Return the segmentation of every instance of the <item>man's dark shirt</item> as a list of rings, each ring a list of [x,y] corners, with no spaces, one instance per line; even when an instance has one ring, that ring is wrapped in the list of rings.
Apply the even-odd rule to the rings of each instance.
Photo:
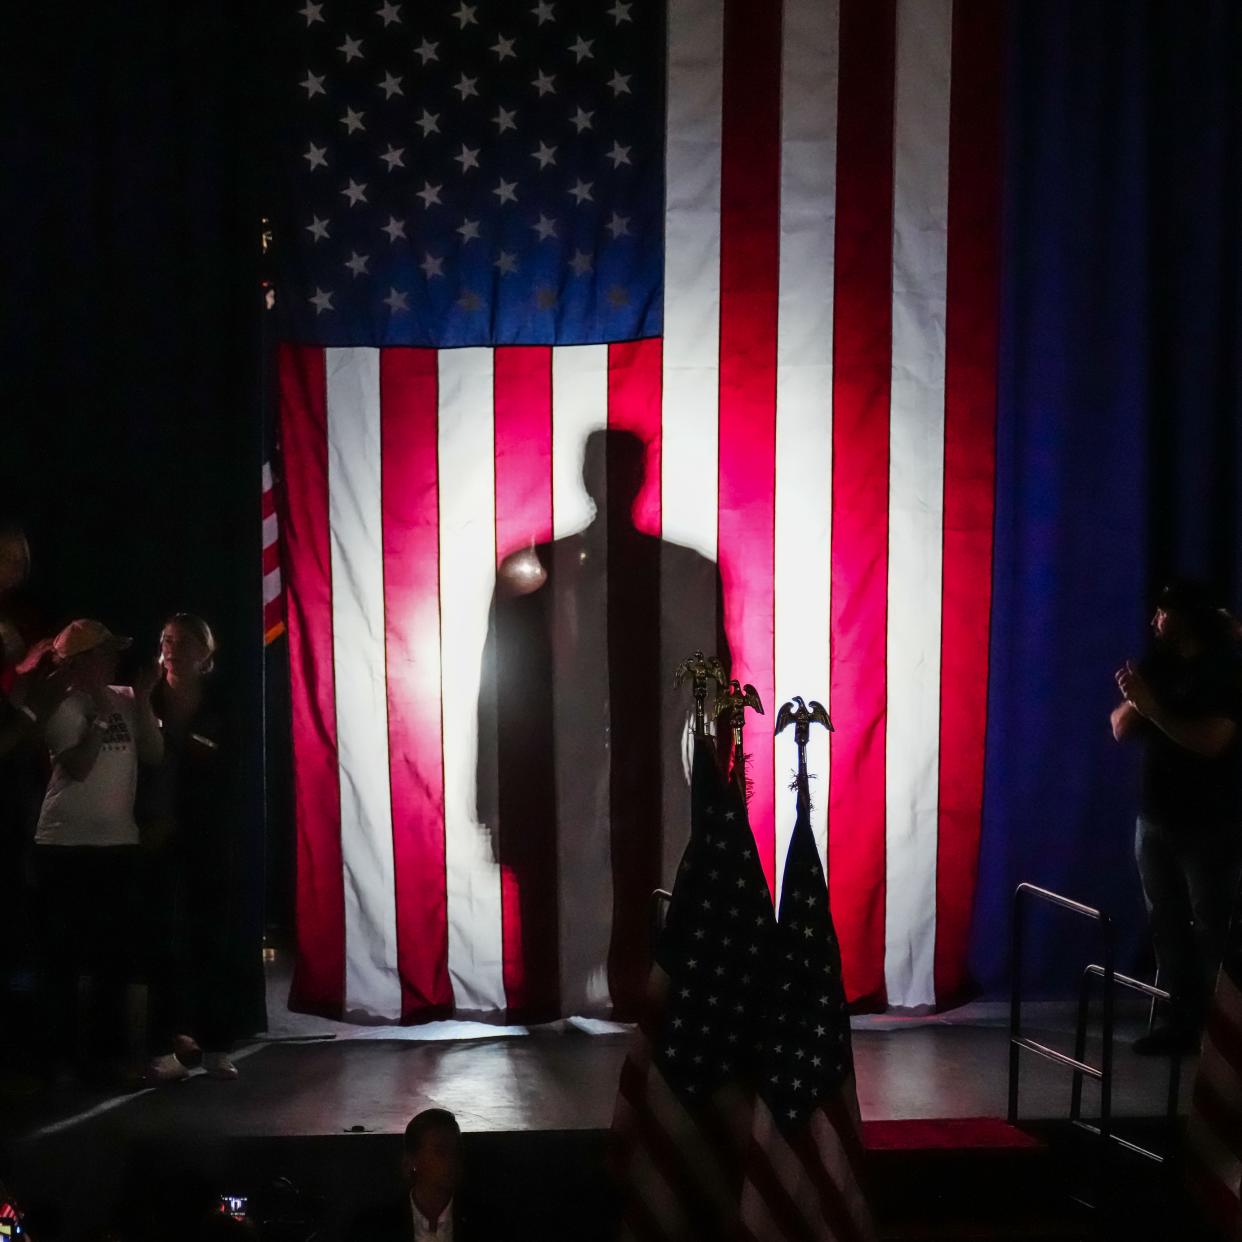
[[[1242,749],[1238,734],[1221,755],[1213,757],[1198,754],[1177,743],[1152,724],[1145,729],[1140,808],[1143,817],[1161,825],[1191,832],[1242,824]],[[1175,716],[1193,720],[1222,716],[1242,725],[1242,661],[1234,650],[1221,650],[1186,658],[1158,650],[1140,666],[1161,708]]]

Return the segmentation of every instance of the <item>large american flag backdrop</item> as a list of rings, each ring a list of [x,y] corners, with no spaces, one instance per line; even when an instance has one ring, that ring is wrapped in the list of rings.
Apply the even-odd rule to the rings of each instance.
[[[359,1019],[417,1021],[457,1013],[530,1020],[570,1013],[631,1015],[646,979],[645,898],[672,877],[688,831],[683,698],[671,690],[673,668],[697,646],[720,651],[769,708],[749,729],[752,828],[774,896],[791,826],[775,809],[792,773],[770,737],[773,707],[797,692],[828,704],[838,732],[812,740],[815,836],[825,856],[849,999],[859,1008],[942,1005],[962,992],[981,815],[991,562],[1000,145],[1000,5],[974,0],[654,0],[349,4],[327,0],[289,9],[283,31],[297,52],[284,154],[285,213],[278,233],[283,534],[292,668],[298,850],[296,1007]]]

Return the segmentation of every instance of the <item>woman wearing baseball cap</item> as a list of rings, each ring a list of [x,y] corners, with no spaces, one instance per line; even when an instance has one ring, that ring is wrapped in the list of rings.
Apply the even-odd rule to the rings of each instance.
[[[140,1054],[142,1001],[135,941],[139,830],[133,814],[139,764],[157,764],[163,756],[163,742],[150,700],[159,675],[154,665],[140,671],[133,687],[115,685],[119,653],[131,644],[94,619],[79,619],[66,626],[53,640],[52,651],[70,689],[43,727],[53,771],[40,810],[35,836],[34,862],[44,915],[42,933],[46,981],[48,1051],[57,1070],[65,1071],[75,1059],[96,1073],[103,1059],[125,1057],[133,1061]],[[78,1029],[77,1015],[78,980],[85,975],[93,981],[95,1030]]]

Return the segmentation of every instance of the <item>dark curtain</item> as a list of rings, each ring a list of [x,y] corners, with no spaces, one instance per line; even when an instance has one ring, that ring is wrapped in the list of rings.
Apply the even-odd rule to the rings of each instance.
[[[135,650],[154,659],[160,623],[172,610],[198,611],[215,627],[219,644],[218,673],[238,724],[237,906],[250,982],[247,1026],[263,1022],[258,946],[262,924],[261,620],[258,488],[261,454],[257,173],[261,164],[263,50],[241,5],[198,3],[17,6],[7,10],[2,66],[3,118],[2,330],[5,355],[0,423],[0,514],[24,523],[35,563],[26,608],[46,633],[75,616],[97,616],[117,631],[136,636]]]
[[[1154,590],[1172,572],[1210,579],[1233,607],[1242,602],[1242,442],[1239,438],[1242,300],[1239,233],[1242,214],[1242,7],[1232,1],[1018,0],[1011,5],[1006,208],[995,555],[985,815],[973,956],[978,979],[991,991],[1007,984],[1009,899],[1019,880],[1030,880],[1108,909],[1116,920],[1122,964],[1151,968],[1132,850],[1137,757],[1112,741],[1107,716],[1117,700],[1112,671],[1143,649]],[[1044,991],[1064,988],[1097,953],[1088,931],[1065,916],[1040,917],[1033,924],[1031,983]]]

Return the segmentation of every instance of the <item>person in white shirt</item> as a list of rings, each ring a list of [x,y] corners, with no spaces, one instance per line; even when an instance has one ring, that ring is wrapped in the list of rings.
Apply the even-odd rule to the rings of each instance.
[[[75,1054],[89,1072],[100,1069],[98,1062],[141,1052],[143,998],[135,952],[139,832],[133,813],[139,763],[159,763],[164,744],[149,701],[159,670],[143,668],[132,687],[115,685],[119,653],[130,644],[96,620],[74,620],[53,641],[53,655],[66,676],[70,691],[44,724],[44,736],[52,761],[52,773],[36,826],[34,860],[43,913],[47,1050],[54,1070],[65,1070]],[[93,981],[95,1029],[76,1023],[79,978]]]

